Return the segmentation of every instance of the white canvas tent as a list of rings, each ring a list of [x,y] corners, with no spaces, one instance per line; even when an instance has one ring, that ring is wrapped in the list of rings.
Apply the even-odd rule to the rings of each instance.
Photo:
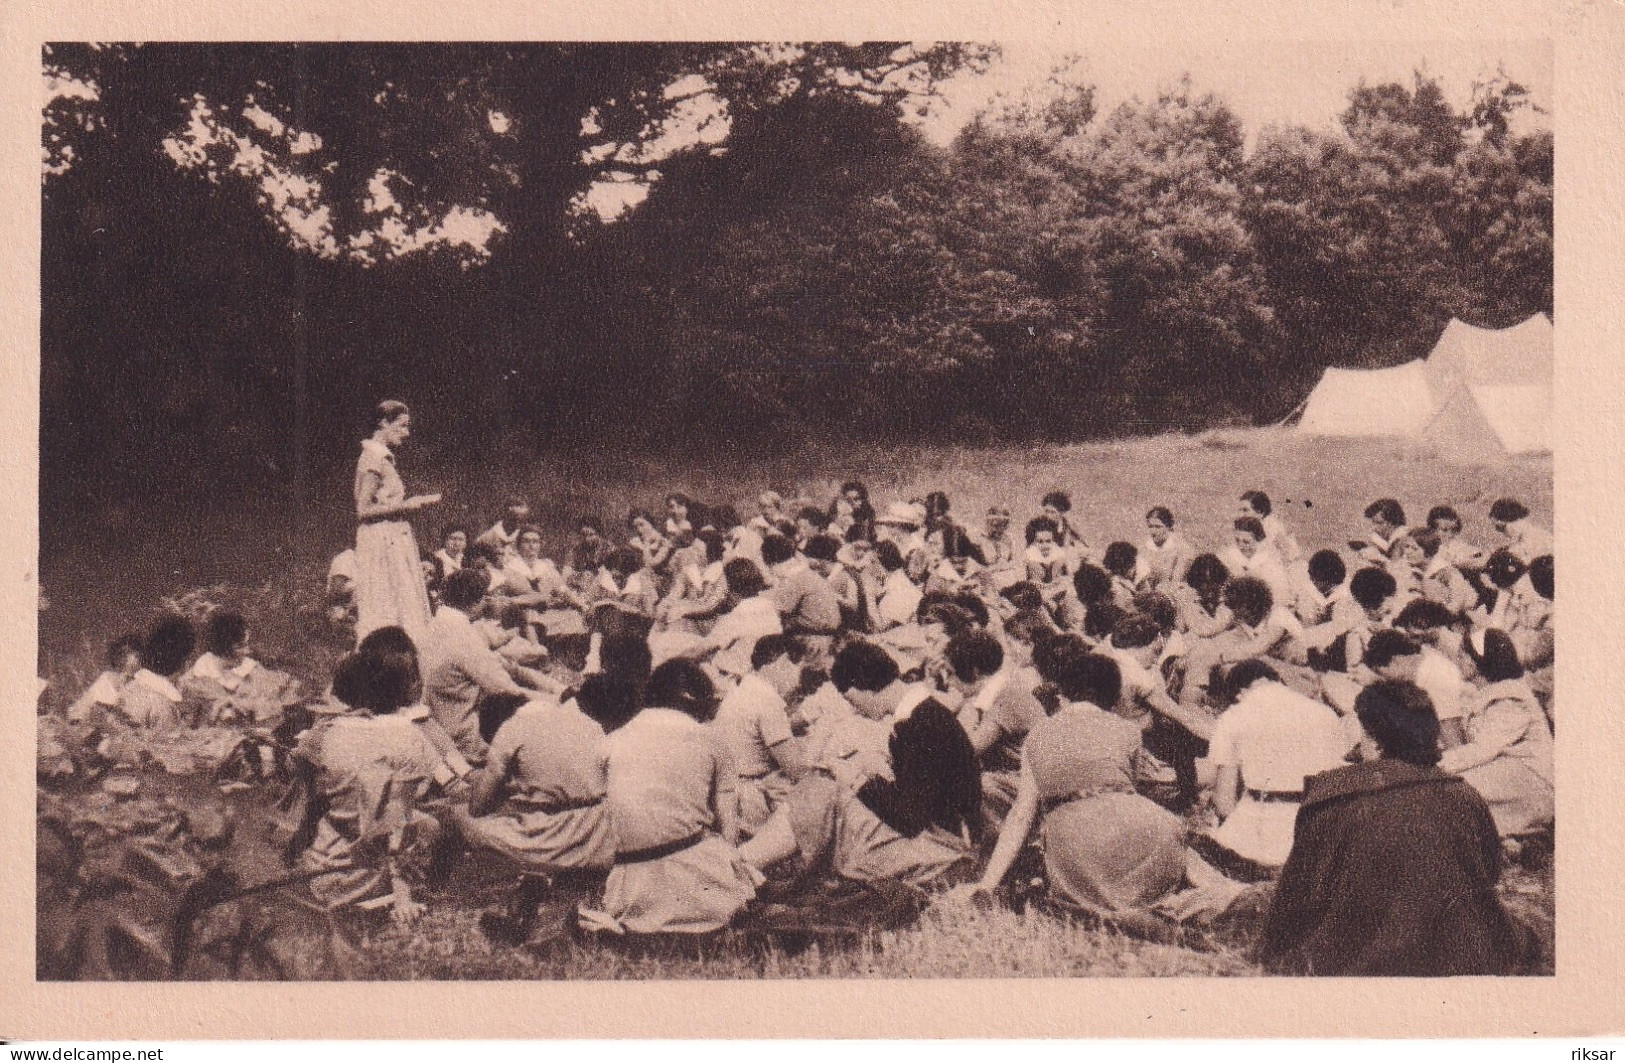
[[[1306,403],[1298,430],[1307,434],[1341,436],[1414,436],[1422,432],[1436,412],[1422,361],[1416,360],[1397,367],[1368,371],[1328,368]]]
[[[1424,440],[1451,461],[1486,461],[1509,455],[1551,452],[1553,338],[1551,321],[1539,313],[1519,325],[1503,330],[1481,329],[1452,319],[1428,359],[1392,368],[1366,371],[1329,368],[1306,402],[1298,429],[1305,434],[1340,436],[1389,436]]]

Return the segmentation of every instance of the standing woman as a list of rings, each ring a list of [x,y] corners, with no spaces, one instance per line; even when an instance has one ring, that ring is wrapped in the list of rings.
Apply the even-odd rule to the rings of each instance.
[[[409,438],[411,417],[407,406],[398,400],[386,400],[378,405],[375,431],[363,441],[353,486],[358,524],[356,543],[358,640],[377,628],[400,625],[421,646],[429,625],[430,609],[417,543],[407,516],[439,501],[440,494],[408,496],[394,463],[393,450]]]

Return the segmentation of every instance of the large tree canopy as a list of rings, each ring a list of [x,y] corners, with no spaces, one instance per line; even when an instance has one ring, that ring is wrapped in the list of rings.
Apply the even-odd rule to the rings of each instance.
[[[425,405],[446,430],[424,434],[475,456],[510,441],[851,431],[910,438],[941,434],[1065,439],[1280,417],[1326,365],[1385,365],[1424,353],[1450,315],[1494,327],[1552,307],[1552,149],[1550,133],[1521,131],[1529,93],[1503,74],[1482,83],[1459,113],[1433,80],[1353,86],[1339,129],[1266,128],[1247,151],[1240,121],[1225,101],[1186,82],[1098,114],[1094,88],[1067,67],[1042,91],[980,114],[945,148],[926,141],[912,120],[946,77],[983,68],[991,49],[961,44],[51,45],[44,54],[43,455],[47,473],[70,466],[151,490],[190,464],[297,479],[353,444],[360,413],[386,393]]]

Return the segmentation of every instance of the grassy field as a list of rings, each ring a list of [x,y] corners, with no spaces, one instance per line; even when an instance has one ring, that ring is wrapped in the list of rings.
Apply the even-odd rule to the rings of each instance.
[[[765,487],[826,502],[845,478],[863,479],[877,505],[939,489],[951,497],[955,516],[974,528],[990,503],[1007,504],[1022,523],[1049,489],[1070,490],[1076,520],[1096,542],[1143,539],[1142,513],[1153,504],[1170,506],[1182,531],[1202,548],[1223,546],[1240,492],[1265,489],[1307,550],[1340,543],[1364,527],[1361,511],[1375,497],[1396,496],[1415,521],[1433,504],[1452,504],[1463,514],[1467,539],[1493,545],[1486,510],[1501,495],[1518,496],[1550,527],[1553,483],[1550,458],[1522,459],[1493,467],[1453,467],[1419,446],[1394,442],[1313,439],[1278,430],[1236,430],[1088,445],[987,449],[936,447],[829,449],[522,456],[473,468],[419,466],[401,456],[409,490],[443,490],[448,502],[419,532],[425,547],[448,520],[484,527],[510,493],[527,496],[557,551],[582,512],[617,520],[634,504],[654,508],[668,489],[750,512],[754,495]],[[315,619],[326,563],[354,534],[347,496],[349,469],[335,470],[318,506],[239,489],[232,500],[70,510],[44,503],[40,579],[52,605],[41,615],[40,674],[51,682],[44,704],[64,705],[97,673],[106,641],[125,630],[139,630],[160,605],[207,587],[206,597],[240,604],[251,615],[262,656],[321,686],[342,650]],[[425,978],[916,977],[1245,975],[1257,973],[1238,942],[1204,941],[1199,949],[1141,942],[1037,914],[933,907],[918,926],[840,945],[793,950],[740,941],[718,943],[703,956],[640,956],[570,944],[541,952],[492,946],[477,929],[478,908],[494,899],[493,884],[473,870],[459,876],[422,923],[408,931],[383,930],[345,972],[335,969],[312,938],[290,942],[296,972],[305,977]],[[1538,903],[1550,903],[1550,874],[1514,870],[1505,888]]]

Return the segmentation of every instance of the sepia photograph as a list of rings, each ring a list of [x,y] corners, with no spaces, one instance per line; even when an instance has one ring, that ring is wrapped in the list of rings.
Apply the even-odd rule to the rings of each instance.
[[[1556,770],[1554,472],[1554,58],[1551,40],[1281,42],[1097,48],[1037,41],[50,43],[42,48],[35,969],[38,982],[1540,976],[1557,971]]]

